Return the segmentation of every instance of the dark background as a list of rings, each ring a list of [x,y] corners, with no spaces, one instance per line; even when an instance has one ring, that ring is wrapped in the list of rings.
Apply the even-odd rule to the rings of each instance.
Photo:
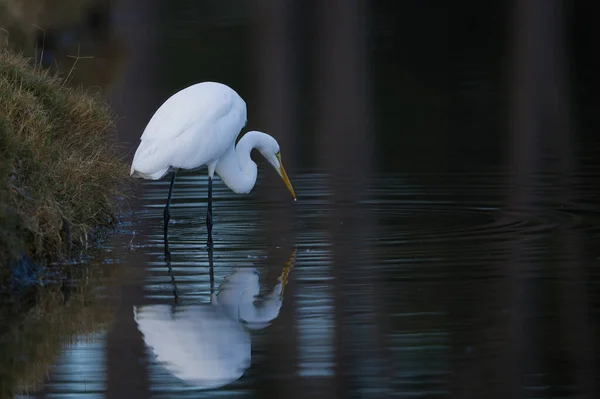
[[[590,0],[439,1],[429,0],[284,0],[170,1],[101,0],[79,24],[48,29],[51,56],[73,52],[73,43],[80,43],[81,54],[95,56],[79,63],[72,83],[100,89],[119,116],[118,137],[130,159],[145,125],[160,104],[174,92],[199,81],[222,81],[235,89],[248,103],[248,129],[266,131],[279,140],[285,165],[300,199],[294,209],[276,174],[260,171],[258,186],[249,198],[232,199],[220,191],[217,227],[222,222],[222,270],[232,265],[236,252],[251,248],[269,255],[263,267],[269,277],[276,275],[291,243],[300,245],[298,266],[285,294],[290,295],[275,326],[256,338],[252,368],[232,390],[256,397],[445,397],[474,398],[561,397],[598,398],[600,319],[598,181],[600,174],[598,51],[600,3]],[[156,266],[163,199],[165,181],[143,186],[136,206],[143,220],[136,241],[148,245],[134,254],[121,247],[119,264],[144,275],[123,285],[116,321],[105,341],[107,397],[160,397],[181,384],[161,381],[152,387],[149,378],[155,367],[142,361],[145,345],[131,317],[131,305],[158,300],[147,293],[145,272],[167,287],[167,274]],[[175,202],[190,207],[175,209],[174,243],[194,254],[181,255],[179,273],[205,283],[198,242],[204,241],[202,219],[205,194],[202,171],[186,191],[175,189]],[[331,348],[331,374],[307,377],[299,371],[323,364],[303,365],[302,357],[316,348]],[[313,323],[308,340],[301,327],[308,317],[329,322]],[[41,396],[61,390],[49,383]],[[60,38],[75,37],[69,48]],[[181,389],[177,398],[193,394]],[[320,344],[331,335],[331,346]]]

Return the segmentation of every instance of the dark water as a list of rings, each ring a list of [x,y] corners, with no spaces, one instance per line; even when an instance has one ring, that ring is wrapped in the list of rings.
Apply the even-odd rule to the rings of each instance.
[[[511,384],[521,381],[528,397],[578,397],[593,389],[599,283],[597,269],[600,214],[592,207],[598,196],[585,188],[590,177],[580,176],[575,182],[585,201],[575,203],[540,200],[534,209],[511,209],[505,205],[507,186],[502,171],[474,174],[395,174],[372,176],[363,202],[352,204],[335,200],[326,175],[313,172],[298,173],[293,180],[299,200],[295,205],[259,195],[271,171],[263,170],[255,192],[248,197],[234,195],[221,184],[215,184],[214,283],[217,288],[228,278],[239,278],[224,285],[233,293],[260,287],[263,323],[251,323],[254,315],[228,312],[225,299],[211,305],[209,257],[205,249],[204,206],[207,186],[203,175],[182,174],[176,184],[170,229],[171,275],[163,258],[162,211],[167,181],[146,184],[139,206],[118,236],[111,238],[106,260],[129,270],[120,282],[115,321],[109,328],[76,338],[74,344],[66,345],[50,369],[42,393],[31,397],[145,397],[168,398],[209,397],[381,397],[385,396],[458,397],[510,394]],[[168,368],[149,347],[158,347],[163,360],[171,354],[184,363]],[[277,285],[285,270],[288,274],[281,304],[277,304]],[[368,221],[354,226],[352,211],[357,211]],[[541,198],[550,198],[553,187],[540,188]],[[198,387],[210,384],[225,385],[202,393]],[[185,364],[186,353],[197,355]],[[271,218],[275,212],[289,217]],[[134,306],[140,314],[134,323]],[[185,378],[205,378],[186,382]]]
[[[337,2],[280,8],[281,2],[252,3],[255,7],[232,7],[233,2],[148,2],[145,8],[130,0],[113,4],[114,34],[128,44],[125,65],[105,91],[119,118],[119,140],[133,149],[148,119],[167,95],[198,80],[221,80],[236,88],[249,103],[249,128],[269,131],[280,141],[284,161],[299,199],[295,204],[274,171],[260,162],[258,183],[250,196],[235,195],[219,182],[215,184],[213,269],[206,248],[205,212],[207,185],[204,173],[180,173],[175,186],[170,235],[171,263],[163,256],[162,215],[169,180],[142,183],[138,197],[122,216],[120,230],[104,243],[100,265],[89,266],[104,271],[93,300],[82,294],[80,303],[93,303],[80,334],[66,336],[60,328],[45,335],[61,343],[58,357],[38,361],[50,364],[40,375],[44,383],[21,398],[188,398],[223,397],[274,398],[421,397],[494,398],[595,398],[599,391],[600,232],[599,191],[600,164],[594,103],[586,92],[593,82],[566,82],[557,65],[524,56],[510,79],[505,33],[513,25],[498,21],[508,6],[485,11],[466,1],[457,6],[420,7],[421,2],[372,2],[366,23]],[[359,40],[368,31],[369,43]]]

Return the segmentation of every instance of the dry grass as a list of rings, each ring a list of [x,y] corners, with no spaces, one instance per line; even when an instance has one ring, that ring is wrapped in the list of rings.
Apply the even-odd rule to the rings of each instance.
[[[71,247],[86,243],[93,228],[113,225],[119,199],[129,187],[128,166],[122,161],[114,140],[114,118],[107,106],[101,99],[85,91],[68,87],[64,79],[32,67],[32,61],[0,49],[0,288],[10,272],[10,262],[26,254],[39,264],[46,265],[68,256],[64,224],[69,222]],[[110,321],[114,309],[100,304],[96,288],[106,276],[107,267],[91,266],[70,266],[87,277],[80,278],[67,307],[60,287],[36,287],[15,306],[0,306],[0,397],[13,394],[25,387],[32,390],[40,383],[65,342],[73,334],[94,332]]]
[[[114,220],[114,211],[124,183],[128,181],[128,171],[111,139],[114,132],[114,119],[106,104],[98,98],[82,90],[67,87],[63,79],[32,68],[30,62],[24,58],[0,49],[0,200],[0,269],[18,253],[24,252],[40,263],[48,263],[67,256],[63,221],[69,221],[72,244],[85,243],[89,232],[93,227],[110,225]]]

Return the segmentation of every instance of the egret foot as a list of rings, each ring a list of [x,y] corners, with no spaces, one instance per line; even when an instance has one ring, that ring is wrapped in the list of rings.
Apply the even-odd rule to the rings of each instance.
[[[168,203],[164,210],[163,219],[164,223],[163,234],[164,232],[164,237],[165,255],[167,254],[168,250],[168,223],[169,225],[171,215],[170,214],[170,207]]]

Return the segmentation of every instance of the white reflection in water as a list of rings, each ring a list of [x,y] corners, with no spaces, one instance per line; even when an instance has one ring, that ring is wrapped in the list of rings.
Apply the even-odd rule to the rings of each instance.
[[[226,278],[220,286],[217,294],[212,293],[210,303],[206,304],[185,306],[155,305],[134,307],[133,311],[135,320],[146,344],[156,357],[157,362],[163,365],[171,374],[198,389],[212,389],[224,386],[239,379],[250,365],[251,355],[251,344],[249,330],[257,330],[269,326],[272,321],[278,317],[282,304],[283,292],[289,271],[294,263],[290,262],[272,291],[261,300],[257,301],[260,288],[257,269],[251,268],[239,268]]]

